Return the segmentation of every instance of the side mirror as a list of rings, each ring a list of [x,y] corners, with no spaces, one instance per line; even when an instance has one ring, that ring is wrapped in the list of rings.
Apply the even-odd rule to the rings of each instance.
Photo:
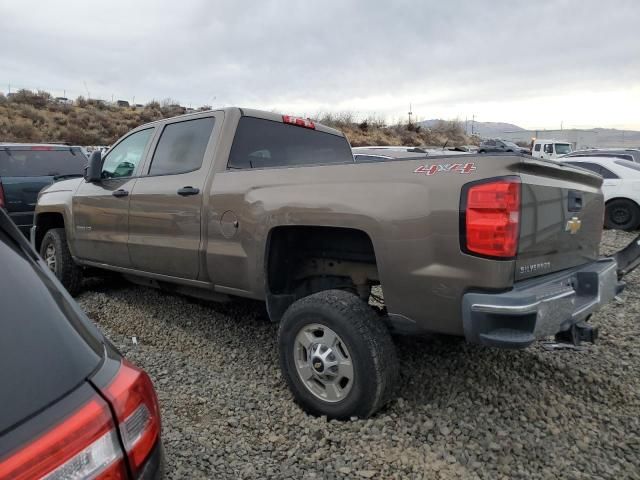
[[[85,170],[84,177],[86,181],[90,183],[101,181],[102,159],[101,150],[96,150],[90,155],[88,164]]]

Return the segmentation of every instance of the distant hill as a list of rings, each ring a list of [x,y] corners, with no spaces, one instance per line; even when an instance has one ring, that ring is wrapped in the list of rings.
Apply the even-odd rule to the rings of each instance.
[[[144,123],[183,114],[189,110],[168,99],[159,103],[154,101],[144,105],[129,106],[124,102],[114,104],[100,100],[80,97],[74,101],[55,98],[48,92],[21,90],[6,96],[0,93],[0,142],[46,142],[51,143],[64,142],[75,145],[109,145],[128,131]],[[316,120],[343,131],[353,146],[374,145],[402,145],[413,146],[436,145],[464,145],[472,142],[457,122],[444,122],[431,129],[419,129],[412,125],[399,125],[389,126],[379,120],[373,119],[357,120],[351,113],[338,114],[325,114]],[[206,110],[212,107],[203,106],[200,110]]]
[[[524,129],[516,125],[502,122],[481,122],[475,121],[473,124],[473,132],[481,137],[501,137],[506,132],[523,131]],[[419,125],[429,128],[435,128],[442,120],[440,119],[432,119],[419,122]],[[466,125],[467,134],[472,134],[472,120],[467,120]],[[464,128],[465,124],[464,120],[460,122]]]

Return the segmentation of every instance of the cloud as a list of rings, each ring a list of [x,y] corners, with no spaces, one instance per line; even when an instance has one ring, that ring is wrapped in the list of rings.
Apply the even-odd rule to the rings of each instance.
[[[93,96],[125,98],[140,101],[170,97],[187,104],[240,105],[264,108],[293,108],[298,113],[312,113],[319,110],[352,110],[364,115],[375,113],[393,119],[405,115],[410,101],[415,112],[424,118],[475,115],[481,119],[519,122],[529,127],[576,121],[606,125],[640,126],[636,119],[640,100],[640,35],[637,31],[640,3],[620,0],[613,6],[597,1],[403,1],[389,2],[357,0],[301,2],[275,0],[212,2],[206,0],[85,2],[81,1],[40,2],[23,0],[0,5],[0,44],[6,46],[0,56],[1,82],[86,96],[84,82]],[[556,111],[564,97],[570,98],[571,112]],[[540,101],[549,101],[549,119],[540,114]],[[615,104],[594,101],[606,91]],[[597,104],[599,111],[590,111],[589,104]]]

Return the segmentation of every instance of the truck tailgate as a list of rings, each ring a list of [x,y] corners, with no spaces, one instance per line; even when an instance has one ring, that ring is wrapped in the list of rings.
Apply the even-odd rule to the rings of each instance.
[[[516,263],[515,280],[521,280],[562,270],[587,263],[598,258],[603,223],[604,201],[600,189],[602,178],[585,170],[554,162],[527,158],[522,164],[520,173],[522,184],[521,198],[522,206],[520,224],[520,239]]]

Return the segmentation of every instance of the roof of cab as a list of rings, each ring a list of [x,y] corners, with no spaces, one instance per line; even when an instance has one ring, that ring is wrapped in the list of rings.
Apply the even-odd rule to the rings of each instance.
[[[259,118],[283,123],[283,114],[279,113],[238,107],[227,107],[223,108],[204,111],[192,112],[178,116],[161,119],[138,126],[137,129],[154,125],[170,120],[181,118],[185,118],[196,117],[203,114],[211,112],[239,112],[243,116]],[[314,125],[314,129],[318,131],[331,134],[342,137],[345,137],[344,133],[338,130],[316,122],[312,120]]]

